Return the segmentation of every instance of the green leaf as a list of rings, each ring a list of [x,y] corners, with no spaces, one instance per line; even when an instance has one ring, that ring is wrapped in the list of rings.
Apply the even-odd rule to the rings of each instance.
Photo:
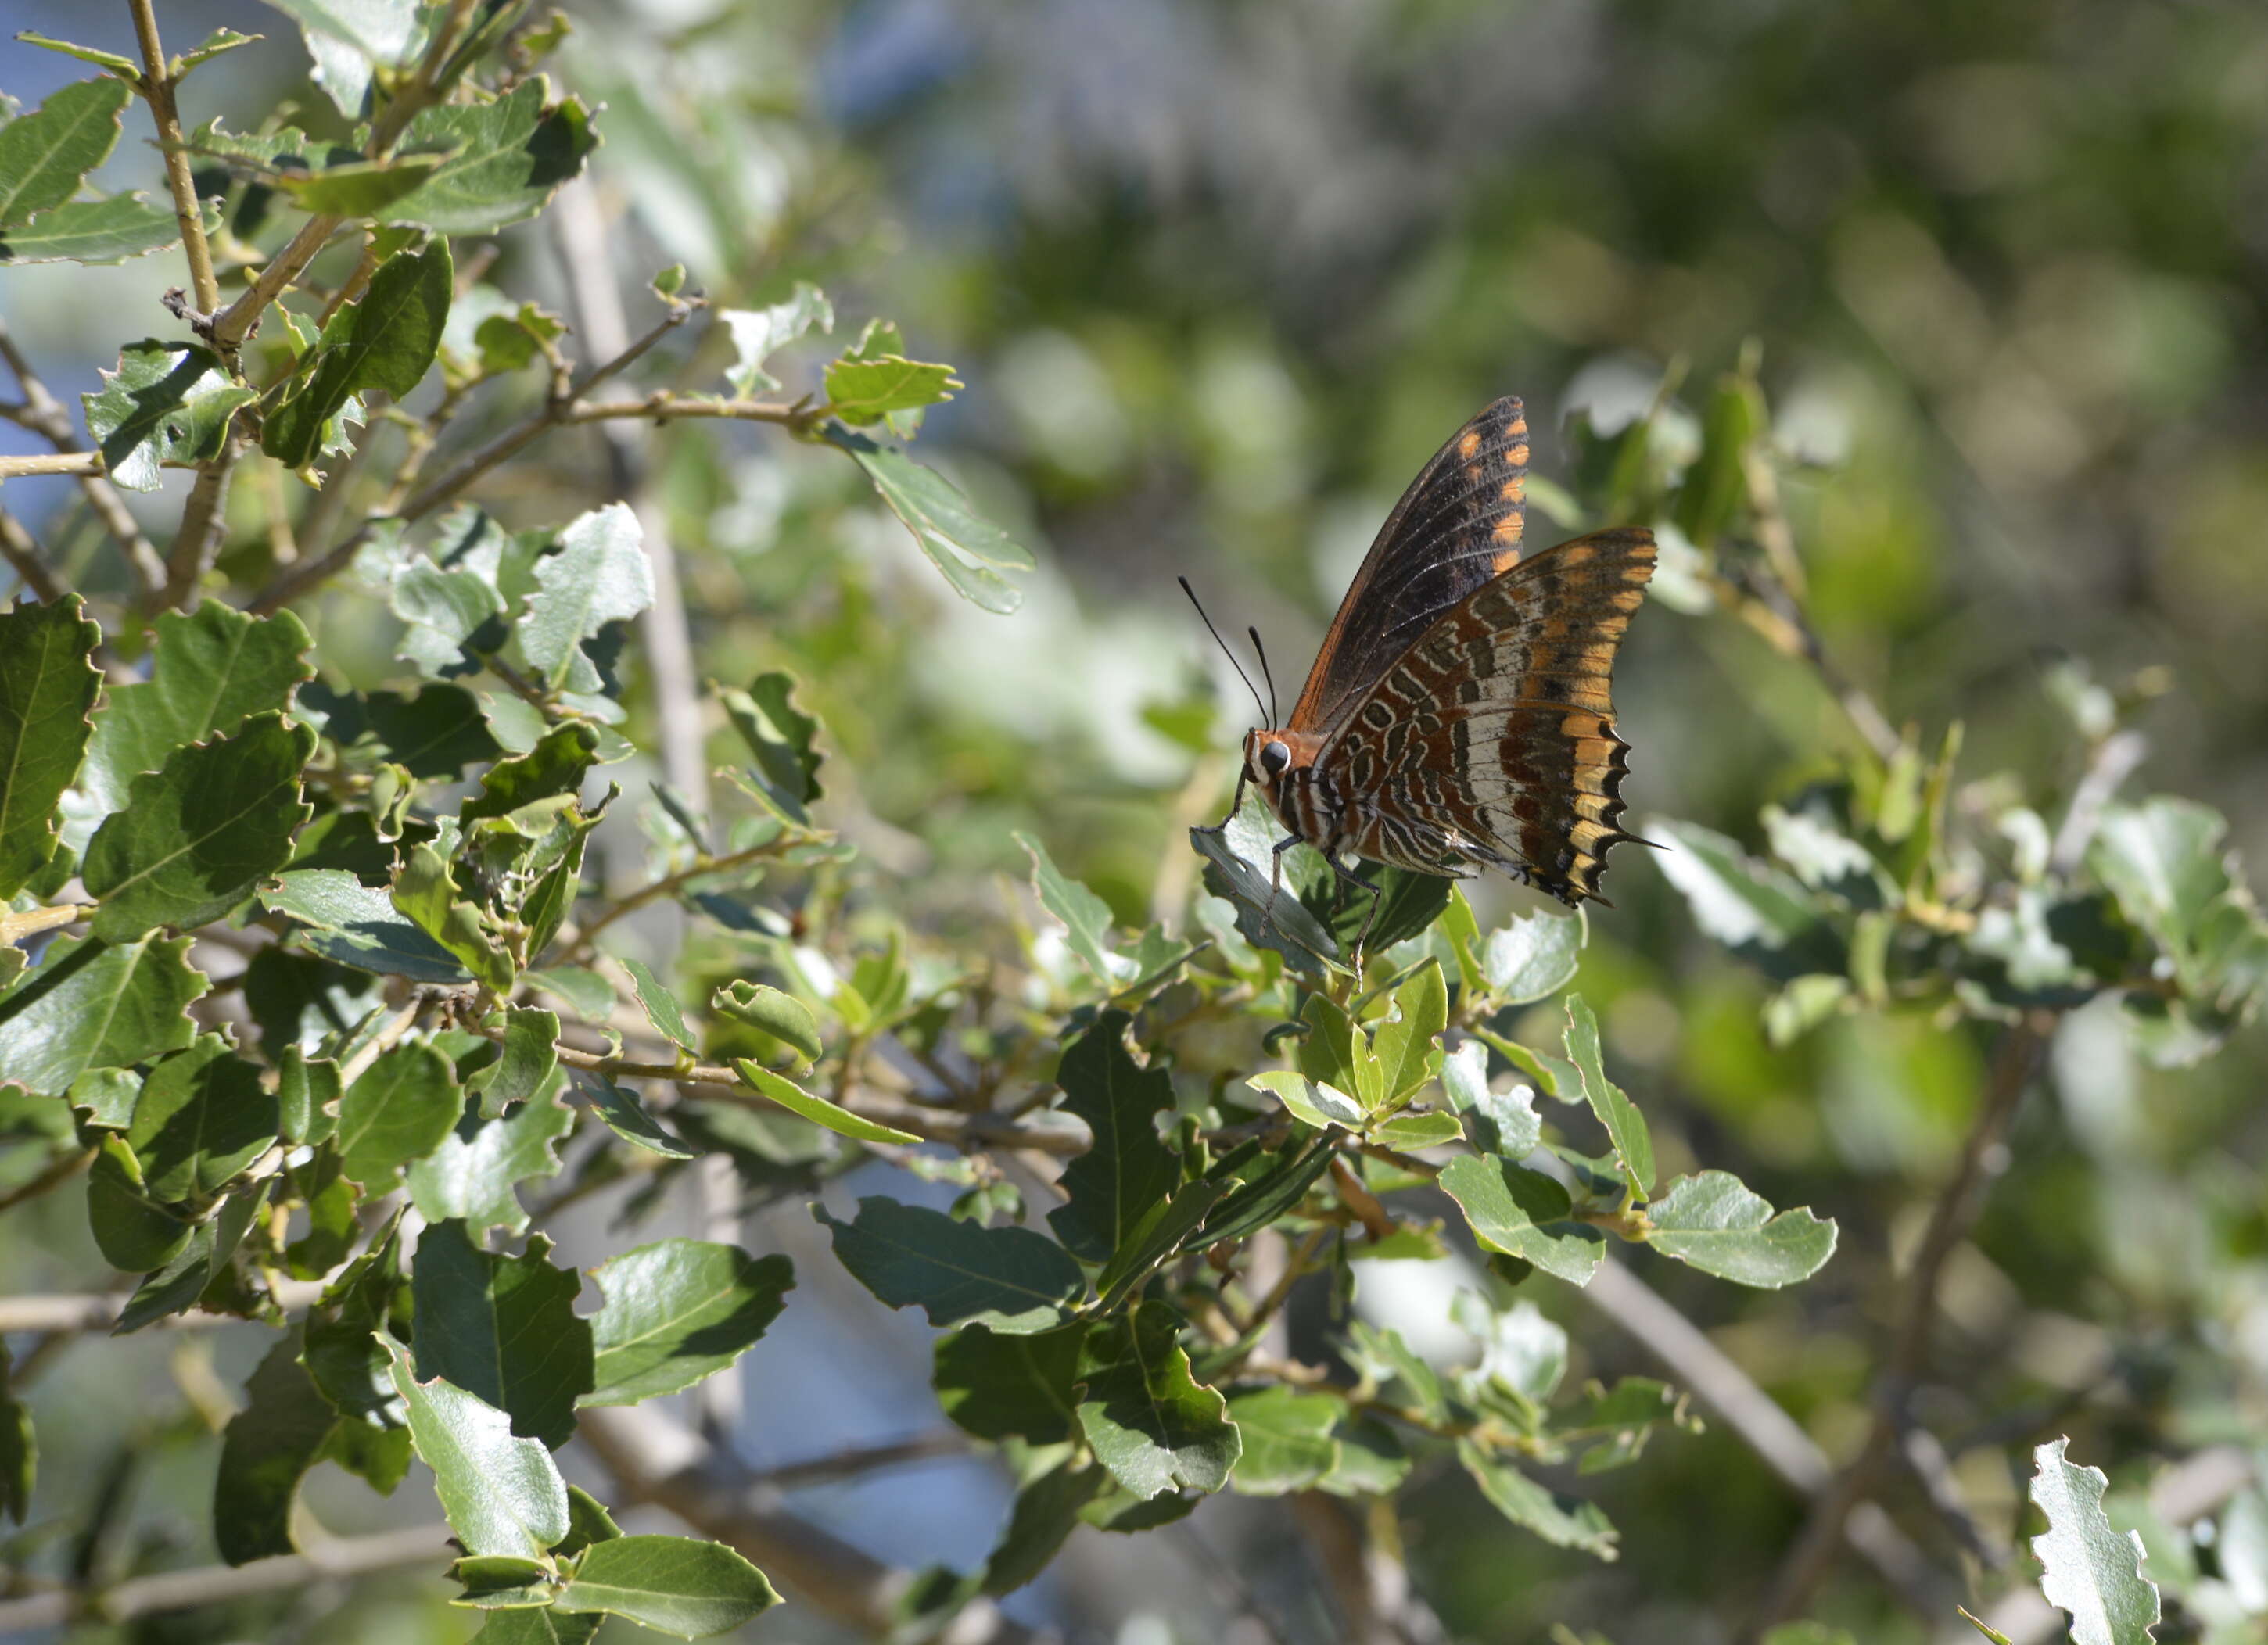
[[[39,213],[70,200],[86,173],[108,158],[121,131],[121,114],[132,92],[122,80],[106,76],[67,84],[52,92],[40,107],[0,126],[0,225],[22,224]]]
[[[99,200],[72,201],[47,211],[28,224],[0,228],[0,264],[27,264],[69,261],[88,265],[114,264],[170,246],[180,238],[179,221],[172,210],[151,205],[138,190]]]
[[[276,887],[259,894],[263,906],[309,927],[299,935],[304,945],[330,961],[367,972],[405,976],[417,981],[453,987],[469,982],[470,975],[447,950],[401,914],[386,888],[364,886],[351,872],[339,870],[298,870],[278,874]]]
[[[349,120],[360,117],[371,86],[373,65],[392,67],[402,62],[417,40],[417,0],[267,0],[269,4],[299,24],[314,62],[314,77]]]
[[[1180,1161],[1159,1136],[1156,1116],[1174,1105],[1172,1080],[1162,1068],[1143,1069],[1135,1064],[1123,1042],[1131,1020],[1123,1012],[1105,1011],[1063,1052],[1057,1078],[1064,1093],[1062,1106],[1085,1122],[1094,1138],[1092,1148],[1066,1164],[1059,1183],[1067,1202],[1050,1212],[1048,1222],[1066,1249],[1089,1262],[1106,1262],[1124,1243],[1130,1232],[1180,1181]]]
[[[1311,1080],[1304,1075],[1288,1070],[1276,1070],[1251,1076],[1245,1083],[1276,1097],[1292,1115],[1305,1124],[1322,1131],[1336,1125],[1351,1130],[1360,1129],[1366,1116],[1358,1100],[1333,1085]]]
[[[0,1515],[21,1525],[26,1524],[36,1478],[37,1443],[31,1412],[11,1385],[10,1356],[4,1342],[0,1342]]]
[[[806,282],[796,282],[788,298],[760,310],[718,310],[717,319],[726,328],[735,347],[736,361],[725,375],[736,397],[747,398],[761,391],[780,390],[782,382],[763,369],[769,356],[799,339],[814,328],[831,334],[834,324],[833,308],[819,288]]]
[[[1765,1645],[1857,1645],[1850,1635],[1836,1630],[1827,1630],[1807,1623],[1777,1630],[1765,1641]],[[2014,1645],[2008,1636],[1993,1628],[1963,1607],[1956,1606],[1957,1612],[1993,1645]],[[1815,1631],[1811,1636],[1795,1634],[1790,1630],[1796,1626],[1812,1627]],[[1789,1634],[1787,1639],[1780,1639],[1780,1634]]]
[[[412,119],[399,149],[403,152],[441,151],[448,156],[424,183],[375,214],[382,223],[420,225],[438,234],[483,235],[538,214],[558,187],[575,177],[598,141],[584,104],[571,97],[547,108],[548,82],[539,75],[527,79],[505,96],[486,104],[440,106],[422,110]]]
[[[1226,1482],[1241,1453],[1241,1439],[1220,1393],[1193,1380],[1188,1356],[1178,1342],[1181,1318],[1170,1305],[1155,1300],[1144,1303],[1131,1313],[1093,1328],[1083,1347],[1080,1375],[1084,1384],[1077,1410],[1082,1431],[1098,1458],[1124,1489],[1143,1501],[1181,1487],[1214,1493]]]
[[[552,1609],[567,1613],[605,1612],[678,1638],[702,1638],[732,1630],[778,1602],[778,1597],[762,1574],[733,1550],[719,1543],[672,1536],[627,1536],[597,1544],[585,1553],[575,1573],[553,1602]]]
[[[181,1214],[152,1200],[145,1191],[140,1167],[125,1139],[114,1134],[102,1136],[88,1176],[88,1223],[98,1248],[109,1265],[125,1273],[150,1273],[166,1267],[183,1252],[192,1237],[193,1226]]]
[[[1099,1312],[1111,1312],[1161,1264],[1179,1252],[1209,1220],[1217,1206],[1234,1190],[1228,1181],[1200,1181],[1185,1184],[1167,1199],[1160,1201],[1130,1229],[1096,1279]]]
[[[452,156],[440,153],[396,155],[381,160],[356,159],[304,173],[284,171],[268,180],[287,195],[302,211],[350,218],[372,217],[428,181]]]
[[[1440,1112],[1404,1112],[1367,1127],[1371,1141],[1403,1151],[1439,1146],[1462,1138],[1464,1127],[1454,1114]]]
[[[1604,1235],[1597,1229],[1572,1220],[1572,1201],[1565,1188],[1553,1179],[1503,1159],[1483,1159],[1465,1155],[1452,1161],[1442,1171],[1437,1185],[1458,1203],[1476,1237],[1485,1248],[1513,1255],[1573,1285],[1587,1285],[1603,1257]]]
[[[570,1484],[567,1491],[571,1525],[568,1536],[553,1550],[557,1557],[572,1558],[596,1543],[614,1539],[623,1534],[606,1507],[580,1487]]]
[[[1727,1172],[1711,1171],[1679,1179],[1646,1209],[1653,1229],[1647,1239],[1656,1249],[1717,1276],[1760,1289],[1778,1289],[1809,1277],[1826,1263],[1835,1249],[1838,1231],[1834,1221],[1817,1219],[1807,1207],[1774,1215],[1771,1205]]]
[[[1403,1482],[1412,1469],[1413,1462],[1394,1428],[1373,1418],[1361,1417],[1344,1423],[1336,1434],[1336,1453],[1332,1469],[1316,1483],[1316,1488],[1343,1497],[1366,1498],[1391,1495]]]
[[[1579,1472],[1588,1474],[1623,1466],[1637,1460],[1653,1430],[1665,1422],[1697,1430],[1698,1421],[1686,1414],[1684,1399],[1667,1384],[1648,1377],[1623,1377],[1609,1390],[1592,1383],[1578,1407],[1554,1419],[1553,1441],[1565,1444],[1592,1442],[1579,1461]]]
[[[315,749],[317,734],[276,714],[251,719],[238,734],[179,749],[157,774],[138,775],[129,786],[127,806],[104,820],[87,848],[81,874],[88,893],[100,900],[92,926],[96,936],[108,941],[131,940],[162,924],[190,927],[213,921],[250,894],[256,884],[289,860],[292,834],[313,813],[301,799],[299,774]]]
[[[13,37],[18,42],[64,55],[121,75],[129,85],[140,79],[141,67],[135,60],[121,55],[48,37],[32,31],[18,31]]]
[[[1581,995],[1571,995],[1567,1002],[1568,1024],[1565,1035],[1566,1052],[1579,1072],[1585,1098],[1607,1131],[1616,1150],[1616,1163],[1634,1203],[1643,1202],[1652,1191],[1657,1175],[1650,1135],[1642,1115],[1623,1091],[1607,1079],[1602,1064],[1596,1018]]]
[[[497,1226],[515,1234],[524,1231],[529,1220],[514,1191],[518,1183],[559,1173],[558,1143],[573,1128],[574,1113],[554,1095],[547,1094],[520,1102],[510,1114],[481,1121],[468,1135],[461,1121],[429,1156],[409,1165],[406,1180],[412,1202],[430,1223],[460,1218],[476,1238]],[[549,1013],[514,1013],[548,1017]]]
[[[815,1061],[823,1054],[824,1047],[816,1019],[800,1001],[776,988],[738,980],[714,991],[711,1001],[711,1010],[754,1026],[792,1047],[807,1061]]]
[[[212,1524],[222,1560],[232,1566],[297,1551],[290,1529],[293,1508],[302,1478],[319,1461],[342,1418],[311,1380],[300,1360],[296,1335],[276,1341],[245,1384],[246,1406],[225,1428],[214,1493]]]
[[[1011,837],[1026,850],[1033,863],[1032,885],[1043,907],[1066,927],[1070,949],[1106,990],[1115,988],[1129,967],[1109,948],[1111,917],[1108,905],[1084,885],[1061,872],[1037,839],[1019,829]]]
[[[157,488],[162,466],[194,466],[219,455],[236,410],[258,398],[255,391],[232,378],[216,354],[200,345],[149,340],[123,347],[116,371],[103,371],[101,391],[83,395],[86,420],[111,478],[122,487],[144,491]]]
[[[1039,1577],[1079,1522],[1079,1512],[1112,1482],[1107,1472],[1075,1460],[1064,1462],[1023,1486],[1017,1495],[1009,1524],[983,1567],[981,1591],[997,1597],[1012,1592]]]
[[[898,517],[957,593],[983,609],[1005,615],[1021,604],[1021,592],[995,569],[1030,570],[1035,563],[1027,550],[972,510],[964,496],[946,479],[893,448],[886,448],[838,426],[829,425],[826,437],[858,463],[887,506]]]
[[[87,1127],[123,1131],[130,1124],[143,1083],[141,1076],[128,1069],[92,1069],[74,1082],[65,1098],[72,1107],[85,1115],[82,1122]]]
[[[1082,1345],[1089,1326],[1079,1320],[1051,1330],[1030,1333],[1001,1333],[974,1325],[937,1339],[932,1379],[945,1415],[968,1434],[991,1441],[1020,1436],[1034,1445],[1065,1443],[1079,1436],[1075,1406]]]
[[[875,1296],[894,1309],[918,1304],[934,1326],[978,1323],[1004,1333],[1037,1333],[1058,1325],[1086,1290],[1079,1267],[1064,1249],[1027,1229],[985,1229],[880,1196],[861,1198],[854,1220],[842,1223],[814,1205],[814,1215],[829,1229],[836,1258]]]
[[[827,1129],[860,1142],[915,1145],[924,1139],[860,1115],[806,1091],[786,1078],[746,1058],[733,1059],[733,1068],[744,1081],[762,1097]]]
[[[1443,1088],[1466,1114],[1466,1125],[1476,1146],[1484,1152],[1516,1162],[1524,1158],[1542,1142],[1542,1119],[1535,1108],[1533,1088],[1519,1084],[1503,1095],[1493,1091],[1487,1081],[1487,1047],[1478,1040],[1469,1040],[1443,1061]]]
[[[258,34],[246,34],[224,27],[214,30],[197,46],[178,55],[176,61],[179,66],[177,80],[204,62],[239,48],[263,40],[265,36]]]
[[[616,503],[580,516],[560,533],[558,552],[537,561],[534,575],[538,586],[516,628],[523,655],[548,685],[556,687],[564,681],[584,641],[593,636],[608,623],[635,617],[652,605],[654,595],[652,572],[636,515],[627,504]]]
[[[620,962],[632,979],[638,1000],[649,1022],[661,1036],[688,1054],[698,1052],[697,1043],[685,1022],[681,1005],[674,995],[642,960],[623,958]]]
[[[499,1255],[477,1249],[459,1221],[432,1223],[420,1237],[412,1272],[416,1364],[420,1372],[440,1377],[510,1415],[513,1433],[541,1439],[555,1450],[574,1434],[576,1404],[593,1385],[593,1326],[572,1312],[580,1276],[549,1263],[549,1239],[535,1235],[521,1257]]]
[[[2047,1519],[2049,1530],[2031,1539],[2032,1551],[2043,1568],[2043,1590],[2048,1601],[2070,1615],[2073,1645],[2146,1645],[2161,1612],[2157,1587],[2140,1573],[2146,1550],[2138,1531],[2115,1532],[2102,1504],[2107,1477],[2097,1469],[2070,1463],[2067,1437],[2036,1446],[2029,1494]]]
[[[263,1087],[258,1068],[232,1053],[226,1039],[206,1033],[184,1050],[159,1061],[145,1079],[125,1137],[143,1171],[145,1189],[153,1199],[172,1202],[202,1200],[214,1193],[276,1142],[279,1127],[278,1099]]]
[[[1314,1486],[1337,1465],[1339,1446],[1332,1433],[1345,1406],[1340,1399],[1279,1384],[1230,1396],[1227,1411],[1241,1438],[1241,1451],[1231,1482],[1239,1494],[1259,1496],[1282,1495]]]
[[[196,1033],[186,1007],[205,991],[206,979],[185,963],[190,939],[144,939],[114,945],[92,937],[65,936],[50,944],[38,966],[25,973],[0,996],[0,1084],[19,1083],[35,1095],[62,1097],[87,1069],[129,1066],[188,1045]]]
[[[11,610],[0,611],[0,905],[14,896],[54,855],[58,840],[51,821],[59,800],[76,775],[92,730],[89,716],[102,676],[91,659],[101,633],[75,595],[48,604],[31,606],[19,598]]]
[[[437,356],[453,290],[453,268],[446,241],[437,241],[422,252],[398,253],[379,265],[361,301],[334,312],[316,348],[299,364],[304,381],[264,418],[261,449],[287,467],[298,468],[313,459],[321,450],[325,427],[354,396],[382,392],[398,401],[416,388]]]
[[[785,672],[771,672],[758,675],[745,692],[727,687],[718,693],[730,721],[750,750],[755,762],[755,775],[764,794],[786,819],[800,826],[808,823],[806,806],[823,793],[815,775],[824,757],[814,747],[818,721],[797,709],[792,701],[796,680]]]
[[[1440,1377],[1431,1364],[1414,1352],[1396,1330],[1355,1322],[1351,1327],[1345,1351],[1349,1362],[1368,1380],[1381,1386],[1399,1383],[1406,1403],[1430,1422],[1439,1423],[1447,1417],[1448,1406]]]
[[[2208,806],[2161,796],[2137,807],[2114,807],[2104,811],[2089,853],[2089,862],[2131,922],[2176,953],[2189,947],[2202,915],[2229,885],[2229,877],[2218,848],[2227,826],[2223,819]]]
[[[1372,864],[1367,876],[1379,888],[1375,893],[1348,882],[1324,864],[1321,856],[1311,852],[1300,856],[1296,885],[1301,900],[1320,918],[1327,918],[1339,948],[1350,953],[1367,924],[1366,951],[1380,952],[1426,930],[1447,907],[1456,882],[1442,876],[1420,873],[1394,866]],[[1376,899],[1376,915],[1373,919],[1373,895]]]
[[[1295,885],[1272,888],[1273,844],[1282,830],[1271,812],[1256,791],[1219,833],[1193,827],[1189,835],[1192,847],[1209,863],[1204,877],[1208,889],[1236,908],[1236,929],[1252,944],[1281,953],[1294,966],[1312,975],[1327,966],[1344,972],[1339,944],[1298,897]],[[1293,857],[1308,848],[1300,845],[1286,854]]]
[[[1304,1144],[1296,1142],[1262,1157],[1271,1163],[1247,1178],[1209,1215],[1206,1230],[1210,1240],[1217,1243],[1240,1238],[1272,1223],[1300,1203],[1318,1178],[1328,1169],[1334,1148],[1328,1139],[1317,1138]]]
[[[505,1028],[498,1059],[474,1075],[467,1081],[468,1090],[482,1097],[483,1113],[495,1118],[512,1105],[533,1100],[550,1084],[557,1062],[558,1017],[552,1012],[533,1008],[509,1007],[504,1013]]]
[[[1585,938],[1585,924],[1580,917],[1540,912],[1516,918],[1489,935],[1481,956],[1481,968],[1490,990],[1507,1004],[1522,1004],[1549,997],[1570,983],[1578,970]]]
[[[843,354],[827,366],[824,376],[826,396],[833,415],[853,427],[870,425],[894,413],[917,409],[951,399],[953,391],[964,386],[949,365],[910,361],[897,352],[868,354],[864,348]]]
[[[288,709],[297,686],[313,674],[305,655],[312,642],[305,625],[289,611],[262,620],[233,609],[220,600],[206,600],[192,614],[162,613],[156,620],[150,677],[143,683],[111,686],[96,719],[81,782],[98,813],[112,813],[126,804],[131,782],[137,774],[158,771],[178,748],[234,731],[249,716]]]
[[[1492,1458],[1474,1441],[1468,1438],[1457,1441],[1458,1460],[1479,1486],[1484,1496],[1505,1517],[1556,1546],[1576,1548],[1609,1562],[1617,1558],[1617,1532],[1595,1504],[1556,1494],[1513,1466]]]
[[[504,752],[490,731],[477,699],[467,689],[451,685],[428,685],[411,698],[394,692],[371,693],[363,701],[368,724],[386,758],[421,779],[459,780],[467,764],[496,760]]]
[[[1389,1105],[1406,1099],[1430,1081],[1438,1064],[1438,1040],[1447,1026],[1447,999],[1446,985],[1439,963],[1428,958],[1394,992],[1397,1017],[1376,1027],[1372,1045],[1383,1075],[1381,1102]]]
[[[113,1334],[129,1334],[170,1315],[183,1312],[204,1299],[216,1279],[229,1273],[236,1250],[252,1224],[266,1207],[273,1179],[239,1190],[222,1201],[217,1212],[194,1224],[186,1245],[160,1269],[146,1276],[121,1312]],[[253,1305],[251,1297],[234,1290],[215,1305],[221,1311],[247,1311]]]
[[[604,1619],[600,1615],[565,1615],[548,1607],[540,1609],[513,1609],[488,1612],[480,1631],[473,1638],[473,1645],[586,1645]]]
[[[280,1135],[288,1142],[313,1146],[326,1141],[336,1132],[336,1105],[342,1094],[340,1068],[335,1061],[326,1060],[310,1061],[300,1046],[285,1046],[278,1061],[278,1121]]]
[[[1834,969],[1835,945],[1823,936],[1820,910],[1803,885],[1784,871],[1746,857],[1734,841],[1712,831],[1664,817],[1649,820],[1646,832],[1663,847],[1658,858],[1664,874],[1686,900],[1698,925],[1712,937],[1778,974]]]
[[[460,808],[460,819],[468,823],[484,818],[503,817],[543,799],[577,793],[596,758],[598,738],[593,726],[580,721],[570,721],[549,729],[527,753],[500,760],[483,775],[479,793],[467,799]]]
[[[448,1059],[431,1042],[415,1041],[395,1046],[380,1055],[349,1086],[341,1099],[336,1138],[345,1174],[373,1193],[393,1186],[405,1165],[431,1155],[450,1133],[462,1111],[463,1100]]]
[[[568,1533],[569,1519],[564,1484],[549,1452],[539,1440],[515,1436],[507,1414],[439,1377],[420,1383],[412,1373],[409,1353],[400,1343],[380,1335],[395,1389],[408,1406],[409,1429],[416,1453],[432,1470],[443,1512],[460,1542],[471,1555],[538,1558]]]
[[[394,907],[453,958],[467,973],[499,994],[510,991],[517,973],[514,964],[494,925],[479,906],[460,895],[451,862],[428,843],[413,847],[396,877],[391,893]]]
[[[595,1386],[578,1402],[585,1406],[624,1405],[682,1390],[729,1366],[761,1337],[784,1305],[784,1296],[794,1285],[792,1265],[785,1256],[753,1257],[733,1245],[674,1237],[637,1248],[608,1260],[593,1274],[606,1300],[590,1323],[595,1348]]]
[[[697,1158],[699,1152],[662,1125],[642,1103],[635,1092],[594,1072],[586,1076],[593,1107],[603,1123],[615,1135],[642,1149],[673,1159]]]

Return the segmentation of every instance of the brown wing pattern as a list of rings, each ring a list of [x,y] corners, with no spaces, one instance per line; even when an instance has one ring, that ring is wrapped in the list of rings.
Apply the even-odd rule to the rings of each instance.
[[[1344,717],[1342,729],[1318,757],[1323,780],[1344,797],[1351,848],[1368,856],[1438,874],[1476,862],[1498,867],[1571,903],[1594,898],[1608,849],[1630,835],[1617,827],[1627,747],[1615,732],[1609,680],[1615,656],[1655,564],[1653,538],[1645,530],[1612,530],[1565,543],[1522,560],[1436,621]]]
[[[1410,485],[1388,518],[1350,586],[1312,667],[1289,723],[1292,730],[1320,731],[1331,725],[1440,615],[1517,562],[1524,525],[1524,490],[1530,452],[1522,401],[1506,396],[1487,408],[1444,445]]]

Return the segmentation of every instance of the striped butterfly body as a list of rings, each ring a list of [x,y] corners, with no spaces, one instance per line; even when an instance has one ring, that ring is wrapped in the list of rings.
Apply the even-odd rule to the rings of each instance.
[[[1645,529],[1607,530],[1535,552],[1523,544],[1528,433],[1521,401],[1506,397],[1488,408],[1450,440],[1417,477],[1386,522],[1344,597],[1287,724],[1249,731],[1240,782],[1256,785],[1289,834],[1276,851],[1304,840],[1348,879],[1370,886],[1342,864],[1350,855],[1429,875],[1466,878],[1492,867],[1572,905],[1595,899],[1608,850],[1631,835],[1617,826],[1628,746],[1616,733],[1609,687],[1613,660],[1655,563],[1653,539]]]

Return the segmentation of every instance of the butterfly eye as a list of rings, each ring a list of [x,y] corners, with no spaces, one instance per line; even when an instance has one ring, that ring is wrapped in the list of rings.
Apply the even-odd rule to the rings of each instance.
[[[1291,752],[1286,745],[1280,741],[1270,741],[1259,750],[1259,762],[1264,775],[1272,779],[1281,775],[1291,762]]]

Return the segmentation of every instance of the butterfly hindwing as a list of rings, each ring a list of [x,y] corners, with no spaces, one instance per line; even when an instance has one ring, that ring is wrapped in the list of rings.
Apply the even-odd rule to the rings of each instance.
[[[1595,897],[1607,849],[1628,835],[1617,827],[1628,747],[1614,731],[1609,675],[1616,653],[1655,565],[1653,537],[1642,529],[1598,532],[1528,556],[1443,613],[1345,713],[1341,730],[1321,756],[1357,811],[1374,819],[1364,853],[1440,873],[1458,857],[1500,867],[1571,902]]]
[[[1529,453],[1528,426],[1521,400],[1507,396],[1494,402],[1451,438],[1413,481],[1380,532],[1347,591],[1314,662],[1289,723],[1296,731],[1322,731],[1333,724],[1439,617],[1517,562],[1524,528],[1524,493]]]

